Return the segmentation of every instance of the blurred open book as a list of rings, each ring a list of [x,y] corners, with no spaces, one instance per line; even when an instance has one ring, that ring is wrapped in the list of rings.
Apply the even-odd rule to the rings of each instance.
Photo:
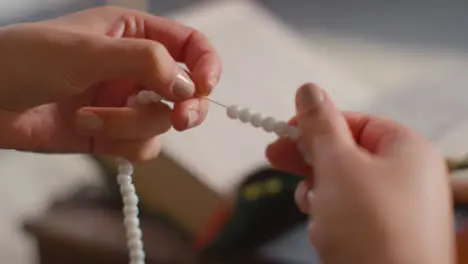
[[[223,74],[219,85],[210,97],[227,105],[236,104],[260,112],[264,115],[284,120],[291,118],[294,112],[294,99],[296,89],[305,82],[312,81],[322,85],[335,99],[343,109],[354,109],[367,103],[366,95],[359,86],[355,85],[341,73],[331,69],[322,55],[314,52],[314,47],[305,44],[301,38],[272,15],[249,1],[214,1],[208,4],[176,14],[174,18],[205,33],[219,51],[223,60]],[[205,123],[198,128],[182,133],[169,133],[163,137],[164,150],[176,158],[211,187],[223,193],[230,192],[239,180],[239,176],[264,163],[264,152],[266,145],[274,139],[274,135],[241,123],[230,120],[225,113],[225,109],[212,104],[210,112]]]
[[[276,17],[250,1],[212,1],[174,14],[173,18],[202,31],[211,39],[223,58],[224,72],[220,84],[210,98],[226,104],[237,104],[276,118],[286,120],[294,114],[294,92],[302,83],[312,81],[324,87],[342,110],[364,111],[391,117],[410,126],[436,142],[443,141],[444,136],[468,117],[468,89],[462,89],[462,85],[448,87],[442,78],[440,83],[418,84],[412,87],[379,93],[378,88],[367,87],[329,65],[325,56],[314,45],[286,26]],[[212,105],[206,122],[198,128],[181,133],[171,132],[162,137],[164,156],[151,164],[142,164],[138,172],[139,193],[147,203],[170,213],[195,232],[200,230],[212,211],[231,196],[239,183],[248,172],[266,164],[264,153],[266,145],[274,140],[275,136],[245,124],[228,119],[223,108]],[[444,146],[451,145],[445,141]]]

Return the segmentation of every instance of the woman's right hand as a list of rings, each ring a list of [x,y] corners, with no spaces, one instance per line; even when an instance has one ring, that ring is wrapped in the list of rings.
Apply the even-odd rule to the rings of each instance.
[[[429,264],[454,263],[454,237],[450,186],[444,159],[426,140],[404,127],[391,121],[356,113],[343,113],[338,110],[324,91],[311,84],[306,84],[298,90],[296,101],[297,107],[296,118],[291,122],[296,123],[301,132],[300,153],[294,143],[286,139],[280,139],[268,148],[267,155],[272,164],[279,169],[306,176],[306,180],[299,185],[296,192],[296,200],[301,210],[311,215],[309,233],[311,242],[315,247],[324,263],[368,263]]]

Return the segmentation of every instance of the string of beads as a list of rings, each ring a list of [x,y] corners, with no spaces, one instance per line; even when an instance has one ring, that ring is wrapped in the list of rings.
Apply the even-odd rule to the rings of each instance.
[[[142,231],[140,226],[138,204],[138,198],[135,187],[132,181],[132,176],[134,169],[131,163],[123,158],[119,160],[117,181],[120,187],[120,191],[123,202],[123,207],[124,223],[127,241],[127,246],[129,253],[130,264],[145,264],[145,255],[142,237]],[[141,91],[135,96],[130,97],[127,101],[127,106],[133,106],[137,104],[146,104],[159,102],[162,98],[154,92],[146,91]]]
[[[140,226],[138,204],[138,197],[136,193],[135,187],[132,181],[133,167],[131,163],[124,159],[120,159],[118,167],[118,172],[117,181],[120,187],[120,191],[123,202],[123,209],[125,232],[126,230],[127,245],[129,252],[130,264],[145,264],[145,256],[142,235],[142,231]],[[290,126],[287,122],[279,121],[272,117],[263,117],[257,113],[252,114],[248,108],[240,108],[236,105],[226,106],[226,113],[229,118],[234,119],[238,119],[244,123],[250,123],[253,127],[260,128],[269,133],[274,133],[280,137],[285,137],[295,141],[299,138],[300,134],[298,129],[294,126]],[[129,97],[126,105],[131,106],[141,104],[158,103],[164,98],[152,91],[142,90],[137,95]]]
[[[120,191],[123,201],[123,209],[125,232],[126,230],[127,245],[129,252],[130,264],[145,264],[145,256],[142,238],[142,232],[140,226],[138,204],[138,199],[135,188],[132,182],[133,167],[131,163],[123,159],[118,166],[118,172],[117,181],[120,186]]]
[[[232,119],[238,119],[244,123],[250,123],[253,127],[260,128],[269,133],[273,132],[280,137],[285,137],[289,138],[294,141],[298,139],[300,135],[298,128],[290,125],[286,122],[282,121],[278,121],[272,117],[267,117],[263,118],[259,113],[251,113],[248,108],[241,108],[236,105],[232,105],[227,108],[227,116]]]

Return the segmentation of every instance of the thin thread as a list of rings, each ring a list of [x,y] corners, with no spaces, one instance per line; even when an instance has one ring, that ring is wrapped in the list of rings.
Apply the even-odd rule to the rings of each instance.
[[[215,104],[224,108],[228,108],[228,106],[222,103],[216,101],[207,97],[202,97],[205,99],[208,101],[209,101]]]

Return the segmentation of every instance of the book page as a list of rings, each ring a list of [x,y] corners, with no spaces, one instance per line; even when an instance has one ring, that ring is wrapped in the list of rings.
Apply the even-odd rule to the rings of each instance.
[[[368,99],[362,88],[354,84],[342,74],[327,66],[327,60],[310,45],[305,45],[300,37],[286,27],[274,16],[248,1],[216,1],[174,15],[174,18],[205,33],[219,51],[223,60],[223,74],[219,85],[210,97],[227,105],[234,104],[249,108],[254,112],[259,112],[266,116],[272,116],[281,120],[288,120],[294,113],[294,101],[296,89],[305,82],[313,81],[326,88],[341,108],[354,109],[358,106],[365,105]],[[255,169],[266,164],[265,149],[276,137],[250,125],[229,119],[223,108],[212,104],[206,121],[200,127],[180,133],[171,131],[162,137],[164,150],[194,174],[198,178],[217,192],[224,193],[234,190],[245,175]]]
[[[455,69],[450,75],[438,78],[431,77],[431,81],[422,80],[418,80],[406,87],[401,87],[400,89],[383,94],[380,98],[376,98],[372,105],[366,111],[376,115],[389,117],[420,133],[434,143],[450,152],[448,147],[449,141],[446,137],[456,132],[464,123],[468,122],[468,78],[462,69]]]

